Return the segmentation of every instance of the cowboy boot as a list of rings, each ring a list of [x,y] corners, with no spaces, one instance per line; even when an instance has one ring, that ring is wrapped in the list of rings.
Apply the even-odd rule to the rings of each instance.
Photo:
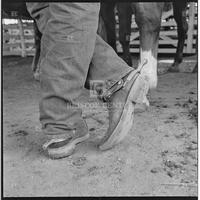
[[[74,151],[77,145],[78,144],[83,142],[89,138],[88,128],[86,122],[83,120],[79,120],[81,121],[75,124],[75,129],[73,130],[73,134],[72,134],[66,138],[59,138],[51,139],[44,144],[43,147],[43,148],[50,158],[54,159],[58,159],[66,157],[71,155]]]
[[[133,124],[134,114],[134,108],[137,103],[145,103],[148,107],[149,103],[147,99],[146,95],[149,89],[149,78],[141,73],[141,69],[146,63],[139,65],[138,70],[131,71],[130,73],[120,80],[104,93],[102,97],[104,101],[106,101],[108,105],[109,115],[109,127],[105,135],[98,146],[102,150],[106,150],[111,148],[115,145],[122,141],[131,129]]]

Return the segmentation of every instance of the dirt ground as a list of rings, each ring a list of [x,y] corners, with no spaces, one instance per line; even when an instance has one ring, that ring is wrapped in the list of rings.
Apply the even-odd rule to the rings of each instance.
[[[32,58],[30,57],[24,59],[15,57],[7,57],[3,59],[3,150],[4,196],[112,196],[139,196],[176,195],[197,196],[197,73],[167,73],[160,75],[157,90],[150,93],[150,106],[146,112],[136,113],[135,118],[134,125],[131,131],[124,141],[111,150],[102,152],[95,146],[105,132],[108,125],[107,110],[99,105],[97,109],[84,108],[83,114],[88,124],[91,137],[86,143],[79,145],[75,153],[70,157],[59,160],[52,160],[46,157],[43,152],[41,146],[44,140],[39,121],[38,103],[40,94],[39,89],[39,84],[33,80],[32,73],[30,67]],[[88,102],[88,91],[81,98],[84,102]],[[89,102],[99,102],[95,99],[89,99]]]

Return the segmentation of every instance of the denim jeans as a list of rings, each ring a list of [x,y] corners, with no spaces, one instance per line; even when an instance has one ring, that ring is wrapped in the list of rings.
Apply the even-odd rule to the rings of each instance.
[[[99,10],[100,4],[98,3],[27,3],[27,7],[32,17],[35,19],[39,29],[43,35],[41,41],[41,51],[39,64],[40,72],[40,81],[42,97],[40,103],[40,119],[45,134],[57,137],[70,136],[72,131],[76,128],[76,124],[82,120],[82,112],[75,102],[83,90],[86,83],[95,80],[109,81],[113,84],[130,72],[130,71],[134,70],[126,64],[115,52],[96,32],[97,32]]]

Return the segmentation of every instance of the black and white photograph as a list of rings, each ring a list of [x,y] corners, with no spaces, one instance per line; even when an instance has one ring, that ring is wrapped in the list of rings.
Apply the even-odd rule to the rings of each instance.
[[[193,197],[197,200],[198,192],[198,4],[197,0],[149,1],[82,1],[55,1],[50,2],[42,1],[14,1],[2,0],[1,5],[1,48],[2,130],[1,139],[2,177],[1,197],[158,197]]]

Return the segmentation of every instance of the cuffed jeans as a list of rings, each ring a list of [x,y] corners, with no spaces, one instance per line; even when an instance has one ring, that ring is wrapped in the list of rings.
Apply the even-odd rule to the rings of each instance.
[[[82,120],[82,110],[76,105],[75,101],[80,95],[84,88],[85,83],[95,80],[109,81],[113,84],[134,69],[130,68],[101,37],[97,35],[98,18],[100,3],[27,3],[27,7],[31,15],[36,21],[39,29],[43,35],[41,41],[41,51],[39,64],[40,72],[40,80],[42,96],[40,104],[40,119],[45,134],[55,136],[58,138],[65,136],[70,136],[71,132],[75,129],[76,124]]]

